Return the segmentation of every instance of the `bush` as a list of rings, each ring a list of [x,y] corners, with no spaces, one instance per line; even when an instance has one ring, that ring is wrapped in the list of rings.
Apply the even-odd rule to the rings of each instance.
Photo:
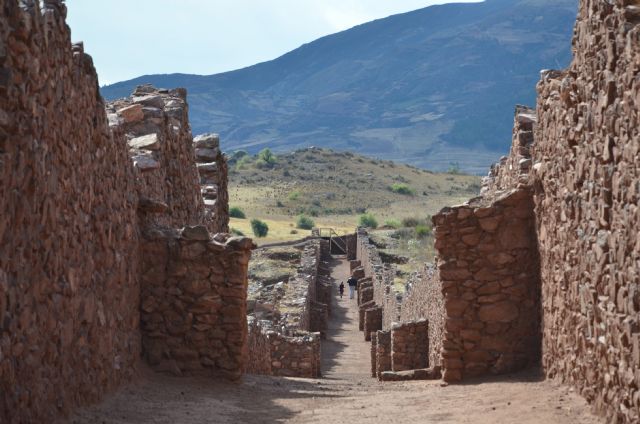
[[[290,232],[290,234],[298,234],[298,231],[296,229],[292,229]]]
[[[276,207],[284,207],[284,203],[283,205],[282,201],[278,200],[276,202]]]
[[[300,229],[302,229],[311,230],[315,225],[314,221],[310,218],[303,214],[302,214],[298,216],[297,221],[296,227]]]
[[[230,233],[236,236],[245,236],[245,234],[241,231],[237,229],[232,227],[230,231],[232,232]]]
[[[417,237],[419,238],[423,238],[427,236],[431,233],[431,227],[427,225],[422,224],[415,226],[415,232]]]
[[[271,167],[277,162],[277,158],[276,157],[271,151],[269,148],[265,148],[258,153],[257,158],[259,160],[264,162],[267,166]]]
[[[378,227],[378,223],[375,217],[370,213],[365,213],[359,217],[359,224],[360,226],[374,229]]]
[[[300,195],[300,192],[296,191],[292,191],[294,192],[289,193],[288,198],[290,201],[294,201],[299,199]]]
[[[252,230],[255,236],[259,238],[266,237],[268,233],[269,229],[267,224],[264,222],[258,219],[253,219],[252,218],[251,223]]]
[[[391,191],[398,194],[407,195],[411,195],[411,196],[415,194],[414,190],[410,188],[407,184],[401,183],[394,183],[390,188]]]
[[[246,219],[246,216],[244,212],[238,207],[231,207],[229,210],[229,216],[233,218]]]
[[[390,227],[396,229],[400,228],[402,224],[401,223],[400,221],[393,219],[391,220],[387,220],[384,225],[388,227]]]

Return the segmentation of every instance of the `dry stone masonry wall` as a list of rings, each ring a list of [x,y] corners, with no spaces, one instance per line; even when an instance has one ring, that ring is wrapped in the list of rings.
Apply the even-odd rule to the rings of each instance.
[[[0,1],[0,180],[0,366],[0,421],[4,423],[21,422],[49,422],[80,404],[97,401],[105,392],[130,379],[140,354],[138,266],[135,181],[125,141],[110,132],[91,58],[84,53],[81,45],[71,45],[65,20],[66,8],[62,2],[45,1],[41,10],[39,2]]]
[[[249,352],[248,373],[258,374],[312,378],[321,377],[321,339],[326,331],[330,310],[329,306],[332,293],[328,277],[330,271],[326,262],[330,258],[328,242],[317,239],[306,242],[302,254],[299,267],[296,274],[286,285],[284,306],[290,309],[279,322],[259,321],[249,316]]]
[[[533,153],[532,184],[535,188],[537,227],[542,272],[543,326],[542,364],[546,373],[574,385],[611,422],[638,422],[640,418],[640,244],[640,115],[640,2],[628,0],[581,1],[574,36],[574,59],[568,70],[546,72],[538,86],[537,123]]]
[[[205,226],[184,227],[180,232],[149,229],[144,233],[141,302],[141,316],[143,349],[146,360],[152,367],[179,375],[186,374],[223,373],[226,377],[237,379],[242,375],[247,361],[246,341],[247,336],[246,306],[247,284],[247,269],[251,250],[255,247],[249,238],[229,238],[224,234],[218,234],[212,240]]]
[[[446,315],[442,355],[445,381],[458,381],[466,377],[509,372],[538,363],[540,342],[539,313],[539,267],[531,193],[524,188],[502,193],[497,199],[480,199],[470,204],[443,210],[434,218],[436,245],[439,256],[438,267],[442,285]]]
[[[212,232],[229,232],[228,188],[228,168],[226,159],[220,149],[218,134],[204,134],[196,137],[193,141],[195,150],[195,154],[201,186],[202,198],[203,196],[208,221]]]
[[[173,360],[168,370],[183,372],[215,369],[236,378],[246,364],[246,319],[244,315],[246,268],[251,242],[220,234],[211,239],[204,227],[188,227],[180,234],[170,228],[192,225],[209,225],[200,193],[184,90],[160,90],[147,86],[139,87],[132,98],[105,105],[99,95],[97,76],[90,57],[84,53],[81,44],[71,46],[64,2],[58,0],[32,1],[0,0],[0,176],[3,182],[0,189],[0,351],[0,422],[51,422],[80,405],[97,401],[107,392],[132,379],[141,355],[154,364]],[[200,349],[211,341],[217,352]],[[141,306],[146,319],[141,331]]]

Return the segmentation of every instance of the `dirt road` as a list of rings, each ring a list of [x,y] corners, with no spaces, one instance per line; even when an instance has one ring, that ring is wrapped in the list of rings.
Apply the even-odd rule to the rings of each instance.
[[[369,376],[369,348],[357,326],[357,308],[354,300],[348,300],[348,294],[342,299],[335,299],[327,339],[322,345],[324,378],[317,380],[255,376],[245,376],[242,383],[229,383],[200,378],[180,378],[161,375],[143,368],[139,381],[109,397],[100,405],[80,411],[69,421],[75,423],[199,423],[422,423],[532,423],[595,423],[602,422],[590,414],[586,402],[567,388],[541,379],[531,372],[459,385],[442,386],[440,382],[419,382],[381,383]],[[344,281],[348,272],[348,262],[336,259],[332,273],[335,279]]]

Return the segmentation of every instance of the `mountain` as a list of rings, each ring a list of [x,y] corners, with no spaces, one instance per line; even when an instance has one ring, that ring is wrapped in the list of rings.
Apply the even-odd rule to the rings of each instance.
[[[514,104],[534,104],[536,83],[542,68],[565,68],[571,59],[571,41],[578,0],[488,0],[482,3],[450,4],[430,7],[373,21],[314,41],[271,61],[230,72],[207,76],[181,74],[149,75],[103,87],[102,94],[107,99],[127,96],[137,84],[149,83],[162,87],[186,87],[189,95],[190,115],[194,133],[212,131],[220,133],[225,150],[245,149],[253,152],[267,146],[278,152],[308,146],[319,146],[342,150],[353,150],[371,156],[397,160],[437,170],[447,169],[452,162],[469,172],[484,172],[489,164],[509,150]]]

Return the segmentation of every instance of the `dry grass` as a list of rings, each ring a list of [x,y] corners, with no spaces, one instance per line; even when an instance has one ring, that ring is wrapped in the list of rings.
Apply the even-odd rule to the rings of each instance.
[[[393,162],[367,158],[349,153],[314,148],[302,150],[279,156],[276,165],[271,169],[258,169],[250,163],[237,170],[231,162],[229,190],[231,205],[240,207],[247,215],[247,220],[231,219],[231,226],[252,237],[250,218],[257,218],[266,222],[270,229],[267,238],[257,239],[258,244],[298,239],[310,234],[308,230],[295,229],[296,216],[303,213],[315,220],[316,227],[331,227],[341,232],[352,232],[358,223],[359,215],[366,212],[373,214],[381,226],[388,220],[400,220],[406,217],[425,217],[436,213],[443,207],[463,202],[479,193],[480,177],[465,175],[440,174]],[[389,188],[394,184],[405,184],[416,194],[410,195],[395,193]]]

